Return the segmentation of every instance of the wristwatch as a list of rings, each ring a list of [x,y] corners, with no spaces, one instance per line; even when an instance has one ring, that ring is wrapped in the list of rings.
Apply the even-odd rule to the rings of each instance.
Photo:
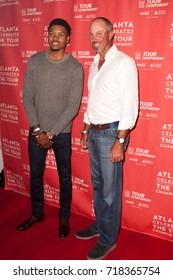
[[[84,134],[88,134],[88,131],[86,130],[82,130],[81,132],[82,136]]]
[[[116,140],[120,141],[118,142],[122,144],[125,142],[125,139],[121,137],[116,136]]]
[[[53,131],[49,131],[46,133],[48,137],[50,140],[53,139],[53,138],[55,134],[54,135]]]

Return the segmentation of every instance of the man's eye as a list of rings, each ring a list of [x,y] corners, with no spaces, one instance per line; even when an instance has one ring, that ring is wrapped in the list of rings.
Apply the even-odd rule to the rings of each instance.
[[[52,32],[50,32],[49,35],[50,36],[63,37],[65,37],[65,33],[60,33],[56,34]]]

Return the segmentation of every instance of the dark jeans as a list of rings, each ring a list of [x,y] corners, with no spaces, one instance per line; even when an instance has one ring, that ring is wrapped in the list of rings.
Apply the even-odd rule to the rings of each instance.
[[[61,217],[68,218],[70,217],[71,208],[72,192],[71,167],[71,133],[62,133],[52,139],[54,143],[52,147],[54,152],[56,161],[59,178],[60,186],[60,209],[59,214]],[[29,135],[29,143],[28,147],[29,149],[30,171],[30,191],[31,199],[32,215],[36,217],[41,216],[44,212],[44,179],[43,179],[45,167],[45,162],[48,149],[40,148],[35,144],[35,138],[32,134],[32,130],[30,130]]]

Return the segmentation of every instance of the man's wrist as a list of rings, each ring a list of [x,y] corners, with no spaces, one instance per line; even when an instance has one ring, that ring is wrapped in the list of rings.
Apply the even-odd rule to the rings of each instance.
[[[116,136],[116,140],[121,144],[123,144],[125,141],[126,140],[122,137],[120,137]]]
[[[34,125],[32,127],[34,133],[40,131],[41,129],[40,130],[40,125],[38,124]]]
[[[55,137],[55,133],[51,130],[46,133],[48,137],[50,140],[53,139],[54,135]]]
[[[82,135],[87,134],[88,134],[88,130],[82,130],[81,133]]]

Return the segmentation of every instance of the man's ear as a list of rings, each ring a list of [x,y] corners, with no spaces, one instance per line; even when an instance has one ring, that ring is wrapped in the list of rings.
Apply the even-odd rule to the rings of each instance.
[[[114,36],[114,31],[110,31],[109,36],[110,40],[112,40]]]
[[[70,36],[68,36],[67,39],[67,44],[71,43],[70,42]]]

